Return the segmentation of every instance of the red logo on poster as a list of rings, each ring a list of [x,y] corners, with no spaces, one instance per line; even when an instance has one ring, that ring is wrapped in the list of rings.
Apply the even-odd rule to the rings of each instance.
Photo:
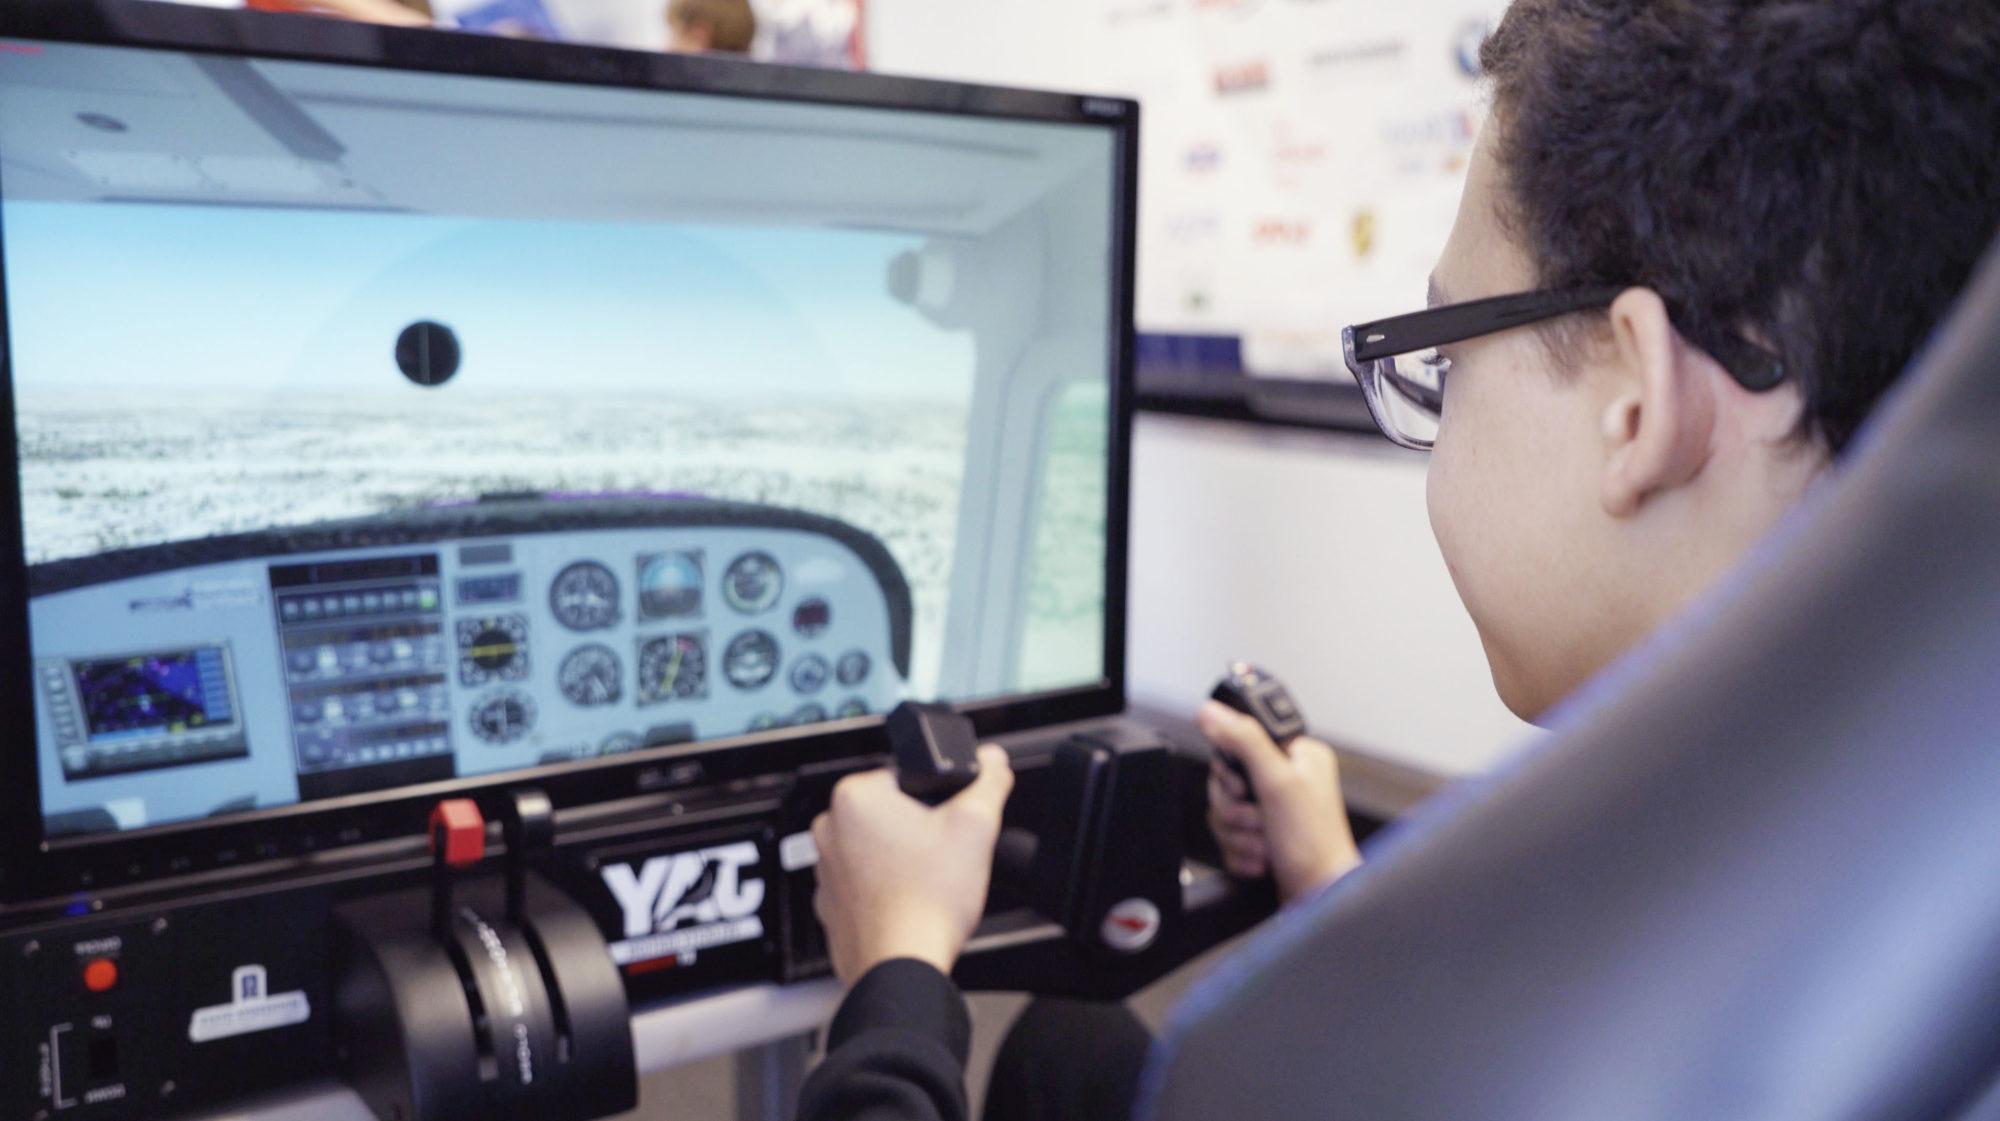
[[[1219,67],[1214,71],[1214,86],[1217,94],[1230,94],[1256,91],[1268,88],[1270,83],[1269,66],[1264,60]]]

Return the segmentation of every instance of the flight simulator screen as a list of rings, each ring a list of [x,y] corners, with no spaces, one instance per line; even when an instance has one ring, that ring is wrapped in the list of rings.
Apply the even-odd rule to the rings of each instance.
[[[1106,127],[48,43],[0,43],[0,257],[31,631],[33,734],[16,725],[6,750],[35,752],[47,835],[98,834],[880,713],[903,699],[977,700],[1099,685],[1103,679],[1117,209],[1116,132]]]

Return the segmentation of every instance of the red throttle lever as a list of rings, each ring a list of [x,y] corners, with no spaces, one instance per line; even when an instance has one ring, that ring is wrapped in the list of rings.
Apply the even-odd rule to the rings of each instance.
[[[477,865],[485,855],[486,832],[484,819],[476,803],[469,799],[453,799],[440,802],[434,809],[429,820],[429,837],[433,860],[433,877],[432,924],[435,935],[441,940],[448,939],[451,925],[452,893],[451,884],[453,872]]]

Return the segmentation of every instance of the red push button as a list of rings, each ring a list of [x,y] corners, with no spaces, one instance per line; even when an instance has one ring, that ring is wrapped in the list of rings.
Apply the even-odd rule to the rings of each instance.
[[[99,958],[88,963],[83,972],[83,980],[86,988],[93,993],[105,993],[116,985],[118,978],[118,971],[116,963],[109,959]]]
[[[433,854],[451,868],[464,868],[478,863],[484,856],[485,824],[476,803],[469,799],[454,799],[440,802],[431,815],[430,826]]]

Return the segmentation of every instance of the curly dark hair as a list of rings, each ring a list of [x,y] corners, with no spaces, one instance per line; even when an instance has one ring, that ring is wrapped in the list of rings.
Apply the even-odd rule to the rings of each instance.
[[[1679,331],[1697,345],[1729,335],[1756,340],[1776,353],[1806,399],[1805,433],[1838,452],[1946,313],[2000,224],[2000,0],[1516,0],[1481,52],[1492,82],[1508,221],[1527,246],[1546,288],[1641,284],[1660,292]]]

